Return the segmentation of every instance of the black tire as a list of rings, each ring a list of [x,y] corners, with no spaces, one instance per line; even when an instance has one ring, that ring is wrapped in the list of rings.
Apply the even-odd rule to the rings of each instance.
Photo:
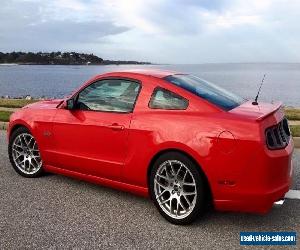
[[[189,158],[183,154],[176,152],[167,152],[159,157],[155,162],[151,169],[149,181],[150,193],[151,198],[160,213],[165,219],[174,224],[180,225],[189,224],[193,222],[202,215],[205,210],[207,200],[205,196],[205,180],[198,166]],[[155,185],[155,176],[161,165],[170,160],[178,161],[184,164],[187,169],[189,170],[193,177],[196,184],[195,188],[197,192],[193,201],[195,202],[194,207],[189,211],[191,211],[186,217],[182,218],[174,218],[167,214],[162,208],[156,198],[155,189],[154,191]],[[171,208],[172,198],[170,202],[170,206]],[[174,187],[173,184],[168,184],[171,185]]]
[[[32,136],[33,136],[27,128],[23,127],[20,127],[15,130],[14,130],[9,139],[8,149],[9,159],[11,164],[16,172],[20,175],[24,177],[30,178],[34,178],[39,177],[44,173],[42,165],[41,167],[40,167],[38,171],[32,174],[28,174],[21,171],[17,166],[13,158],[13,154],[12,149],[13,143],[18,136],[22,134],[29,134]]]

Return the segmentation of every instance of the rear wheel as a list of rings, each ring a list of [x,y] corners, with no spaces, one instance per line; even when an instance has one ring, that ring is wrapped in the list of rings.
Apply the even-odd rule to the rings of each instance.
[[[42,166],[42,161],[36,140],[35,139],[28,129],[24,127],[20,127],[13,132],[9,140],[9,144],[8,149],[10,161],[13,167],[17,173],[25,177],[37,177],[41,175],[43,171]]]
[[[205,203],[204,194],[204,182],[202,177],[197,169],[197,167],[189,158],[182,154],[175,152],[171,152],[160,156],[154,164],[150,177],[150,191],[151,197],[159,211],[167,220],[175,224],[187,224],[193,222],[200,214],[203,211]]]

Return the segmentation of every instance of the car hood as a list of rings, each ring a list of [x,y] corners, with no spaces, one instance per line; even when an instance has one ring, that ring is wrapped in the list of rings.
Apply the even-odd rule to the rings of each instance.
[[[57,108],[58,105],[62,103],[63,99],[52,99],[50,100],[46,100],[40,101],[24,106],[23,108],[42,109],[53,109]]]
[[[232,114],[241,115],[254,120],[261,120],[274,113],[280,109],[282,105],[281,101],[276,103],[270,104],[272,103],[267,103],[259,102],[258,105],[254,105],[253,106],[252,101],[248,101],[229,111]]]

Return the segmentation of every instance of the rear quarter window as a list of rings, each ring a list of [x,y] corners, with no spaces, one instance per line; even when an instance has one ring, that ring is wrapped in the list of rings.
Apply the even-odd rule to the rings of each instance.
[[[198,77],[192,75],[178,74],[174,74],[176,75],[171,75],[164,78],[165,80],[194,94],[204,99],[226,111],[230,110],[238,106],[246,100],[216,85],[206,81]]]
[[[156,88],[153,92],[149,103],[149,107],[153,109],[174,110],[183,110],[187,109],[188,105],[188,100],[175,93],[163,88]]]

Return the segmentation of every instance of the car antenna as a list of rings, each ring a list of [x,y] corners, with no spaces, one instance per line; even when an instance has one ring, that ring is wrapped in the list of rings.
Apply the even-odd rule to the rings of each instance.
[[[257,102],[261,89],[262,86],[264,82],[266,75],[265,73],[264,75],[260,85],[259,89],[254,101],[253,100],[252,105],[258,105],[258,102]]]

